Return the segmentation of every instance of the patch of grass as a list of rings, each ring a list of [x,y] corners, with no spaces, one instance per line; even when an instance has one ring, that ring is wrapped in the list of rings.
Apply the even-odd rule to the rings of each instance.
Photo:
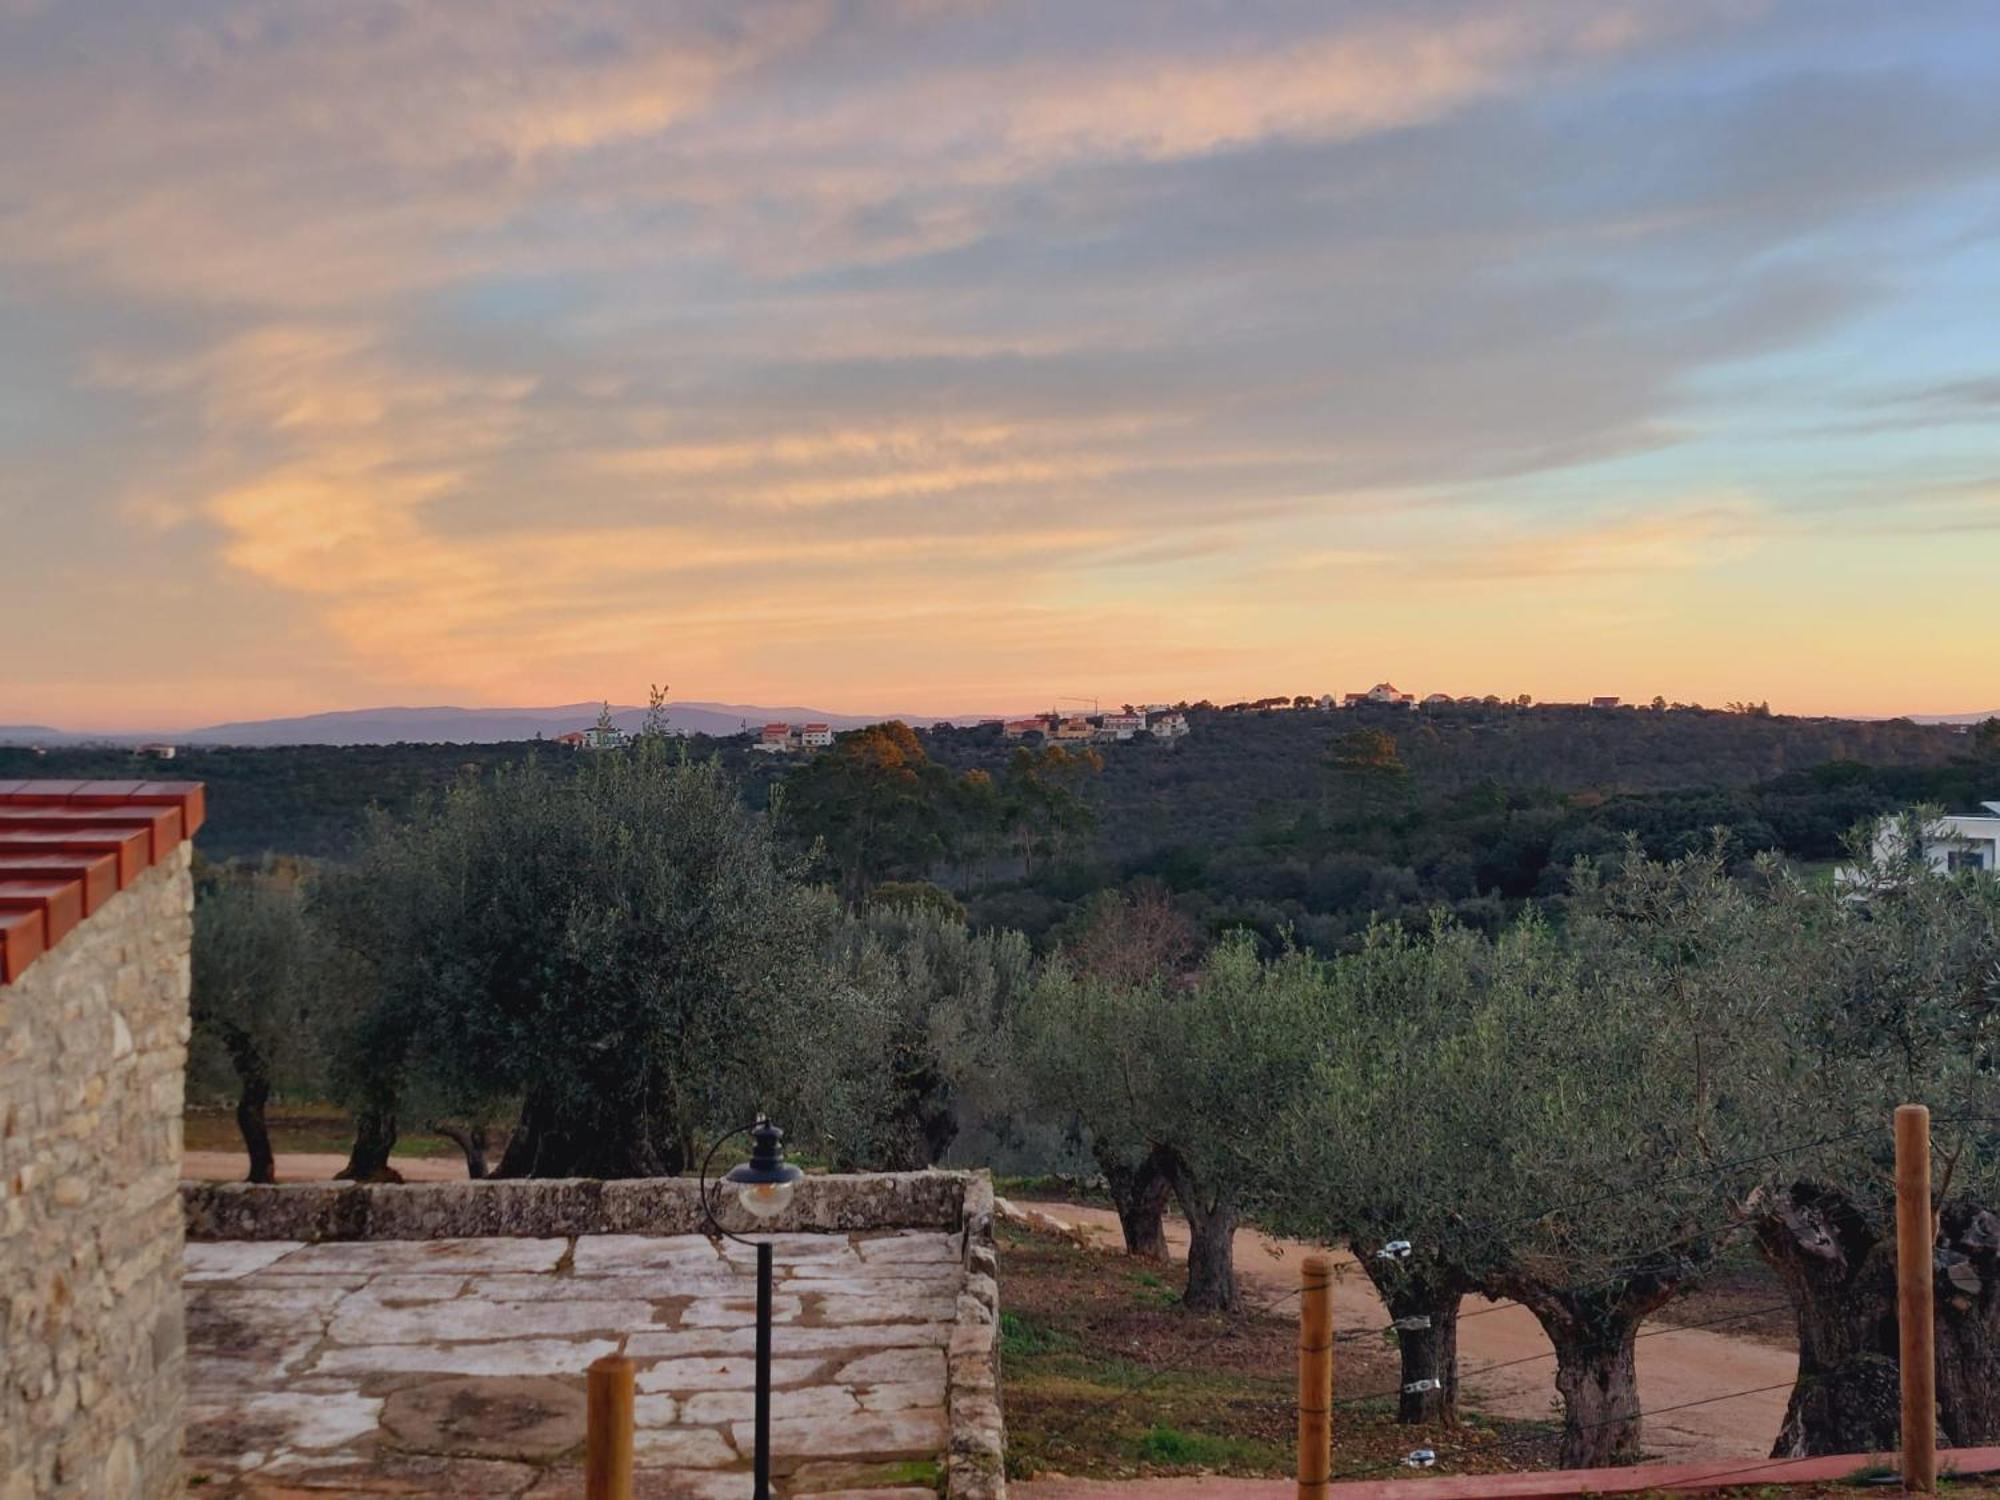
[[[1140,1270],[1130,1278],[1138,1289],[1138,1300],[1144,1304],[1160,1307],[1171,1307],[1180,1301],[1180,1294],[1158,1275],[1150,1270]]]
[[[910,1485],[936,1488],[941,1478],[937,1461],[929,1459],[914,1459],[884,1466],[880,1476],[880,1483],[884,1486]]]
[[[347,1154],[353,1142],[352,1115],[333,1106],[314,1102],[288,1103],[268,1111],[266,1122],[277,1154]],[[231,1108],[199,1106],[184,1111],[184,1150],[239,1152],[245,1148]],[[394,1156],[416,1158],[457,1156],[459,1147],[443,1137],[420,1132],[399,1134]]]
[[[1108,1205],[1110,1201],[1101,1181],[1097,1178],[1058,1174],[995,1176],[994,1183],[996,1193],[1004,1197],[1027,1200],[1038,1199],[1054,1199],[1068,1202]]]
[[[1263,1457],[1260,1444],[1239,1439],[1185,1431],[1166,1425],[1154,1425],[1138,1440],[1137,1455],[1142,1461],[1154,1464],[1214,1468],[1233,1464],[1254,1463]]]
[[[1003,1358],[1024,1358],[1056,1352],[1073,1343],[1051,1329],[1019,1313],[1003,1310],[1000,1315],[1000,1345]]]

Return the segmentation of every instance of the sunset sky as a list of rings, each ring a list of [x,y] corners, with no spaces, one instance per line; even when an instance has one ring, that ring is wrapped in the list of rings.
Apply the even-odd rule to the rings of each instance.
[[[1972,711],[2000,706],[2000,6],[1989,0],[1301,0],[995,0],[476,0],[0,0],[0,722],[148,729],[382,703],[536,704],[645,695],[927,712],[1019,710],[1074,693],[1118,701],[1364,688],[1768,701],[1793,712]]]

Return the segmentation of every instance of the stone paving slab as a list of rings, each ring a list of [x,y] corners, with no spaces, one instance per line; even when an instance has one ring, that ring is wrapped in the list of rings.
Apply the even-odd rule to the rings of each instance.
[[[621,1351],[637,1361],[639,1497],[746,1496],[754,1381],[754,1255],[743,1246],[694,1236],[586,1235],[575,1238],[190,1243],[186,1257],[190,1377],[189,1468],[205,1494],[249,1500],[425,1495],[581,1496],[584,1369],[600,1355]],[[922,1230],[880,1234],[777,1234],[772,1425],[777,1494],[827,1500],[906,1500],[940,1493],[951,1452],[948,1361],[966,1282],[960,1236]]]

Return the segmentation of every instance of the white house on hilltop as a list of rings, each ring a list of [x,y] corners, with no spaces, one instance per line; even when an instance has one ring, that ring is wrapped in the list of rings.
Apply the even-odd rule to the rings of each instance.
[[[1922,834],[1922,852],[1926,863],[1934,870],[1947,873],[1971,870],[2000,875],[2000,801],[1983,802],[1984,815],[1944,815],[1925,825]],[[1886,859],[1900,852],[1904,826],[1894,819],[1885,819],[1878,827],[1874,844],[1878,858]]]
[[[1147,716],[1143,713],[1107,713],[1102,716],[1099,732],[1099,738],[1120,741],[1128,740],[1147,729]]]

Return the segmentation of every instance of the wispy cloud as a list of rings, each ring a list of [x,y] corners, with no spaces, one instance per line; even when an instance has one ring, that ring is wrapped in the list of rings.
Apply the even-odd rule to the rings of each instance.
[[[167,13],[125,0],[0,5],[0,219],[0,514],[30,582],[0,601],[0,696],[50,700],[46,663],[7,643],[86,543],[121,578],[165,551],[194,583],[148,634],[215,658],[207,695],[226,695],[230,664],[268,690],[267,643],[341,692],[586,696],[653,675],[793,698],[1007,700],[1073,664],[1178,696],[1345,639],[1356,580],[1421,559],[1428,576],[1500,601],[1584,579],[1702,582],[1786,535],[1836,481],[1797,412],[1854,410],[1843,330],[1924,307],[1931,259],[1978,286],[1983,243],[1963,229],[2000,174],[1991,18],[1955,5],[1923,27],[1853,0],[1463,0],[983,6],[899,0],[287,5],[280,0],[191,0]],[[1943,501],[1944,460],[1886,453],[1852,484],[1901,542],[1983,528],[1988,500]],[[1900,344],[1881,430],[1982,423],[1996,404],[1989,382]],[[1756,430],[1702,396],[1705,379],[1766,360],[1784,366],[1758,388],[1773,418]],[[111,678],[111,649],[88,642],[66,664],[77,683]]]

